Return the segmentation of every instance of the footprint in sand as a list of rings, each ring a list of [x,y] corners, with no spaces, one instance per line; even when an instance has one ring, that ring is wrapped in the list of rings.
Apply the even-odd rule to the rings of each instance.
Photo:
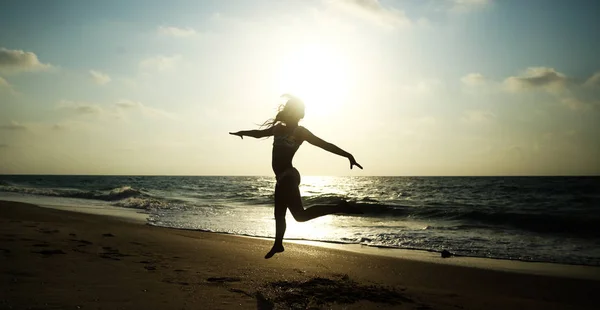
[[[77,246],[80,247],[90,245],[94,244],[93,243],[89,241],[81,239],[70,239],[68,240],[73,241],[79,243]]]
[[[59,233],[60,231],[56,229],[48,229],[43,228],[36,230],[41,233],[50,234]]]
[[[33,253],[37,253],[42,254],[46,256],[50,256],[58,254],[66,254],[66,253],[59,249],[54,249],[52,250],[48,250],[36,251],[32,251]]]
[[[213,283],[218,283],[235,282],[240,282],[241,280],[240,278],[234,277],[211,277],[206,279],[208,280],[206,281]]]
[[[302,281],[277,281],[269,283],[260,288],[257,294],[261,294],[265,300],[278,303],[280,307],[288,308],[292,308],[300,306],[303,308],[311,308],[315,306],[321,306],[333,304],[353,304],[360,301],[368,301],[377,303],[394,304],[404,304],[406,303],[415,305],[415,301],[394,289],[389,288],[377,285],[363,285],[350,279],[347,275],[339,275],[332,278],[325,278],[317,277]],[[427,306],[418,303],[417,306]]]
[[[131,255],[124,254],[119,252],[119,250],[111,247],[106,246],[101,248],[105,251],[104,252],[99,254],[99,256],[106,259],[119,260],[123,257],[129,256]]]

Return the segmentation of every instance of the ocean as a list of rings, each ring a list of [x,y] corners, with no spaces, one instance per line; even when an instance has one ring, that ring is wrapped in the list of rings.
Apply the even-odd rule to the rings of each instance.
[[[438,251],[447,250],[457,255],[514,260],[600,266],[600,177],[336,177],[302,176],[301,192],[305,207],[318,203],[336,203],[343,199],[353,201],[365,213],[360,215],[330,215],[303,223],[296,223],[288,211],[286,239],[358,244],[366,246]],[[252,176],[90,176],[0,175],[0,200],[11,200],[53,205],[59,204],[99,208],[125,208],[146,214],[148,225],[261,237],[274,237],[273,197],[275,181],[274,177]]]

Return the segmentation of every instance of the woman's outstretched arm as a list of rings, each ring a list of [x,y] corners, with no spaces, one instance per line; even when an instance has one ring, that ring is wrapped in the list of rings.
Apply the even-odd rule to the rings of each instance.
[[[347,152],[335,145],[331,143],[325,141],[311,133],[310,131],[303,127],[303,134],[304,140],[309,142],[311,144],[321,148],[334,154],[348,158],[350,162],[350,170],[355,166],[359,167],[360,169],[364,169],[361,165],[357,163],[352,154]]]
[[[275,127],[271,127],[261,130],[252,130],[233,132],[229,132],[229,134],[238,136],[243,139],[243,136],[247,136],[255,138],[259,138],[271,136],[273,135],[273,128]]]

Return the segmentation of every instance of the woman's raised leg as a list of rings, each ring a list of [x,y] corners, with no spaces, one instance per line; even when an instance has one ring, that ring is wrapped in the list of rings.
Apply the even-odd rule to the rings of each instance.
[[[306,209],[304,209],[298,186],[290,189],[286,196],[288,197],[287,206],[294,217],[295,220],[299,222],[305,222],[321,216],[338,213],[353,214],[362,214],[362,212],[356,207],[343,200],[337,204],[322,204],[312,205]]]

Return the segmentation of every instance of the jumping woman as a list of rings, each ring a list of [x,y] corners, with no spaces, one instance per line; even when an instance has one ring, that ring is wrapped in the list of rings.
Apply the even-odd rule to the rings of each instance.
[[[313,134],[307,129],[298,125],[299,121],[304,118],[304,103],[299,99],[289,95],[283,95],[288,99],[285,105],[280,106],[279,111],[274,119],[270,119],[263,124],[264,129],[233,132],[229,133],[238,136],[243,139],[244,136],[259,138],[274,136],[272,155],[272,168],[276,176],[275,197],[275,207],[274,214],[276,222],[276,231],[274,244],[271,250],[265,255],[266,260],[277,253],[284,252],[283,239],[286,228],[285,216],[288,208],[290,210],[295,220],[299,222],[304,222],[325,215],[339,213],[358,214],[360,210],[344,201],[336,205],[314,205],[304,210],[299,189],[300,175],[297,169],[293,167],[292,162],[294,155],[304,141],[330,152],[348,158],[351,170],[354,165],[362,169],[351,154],[334,145],[323,140]]]

